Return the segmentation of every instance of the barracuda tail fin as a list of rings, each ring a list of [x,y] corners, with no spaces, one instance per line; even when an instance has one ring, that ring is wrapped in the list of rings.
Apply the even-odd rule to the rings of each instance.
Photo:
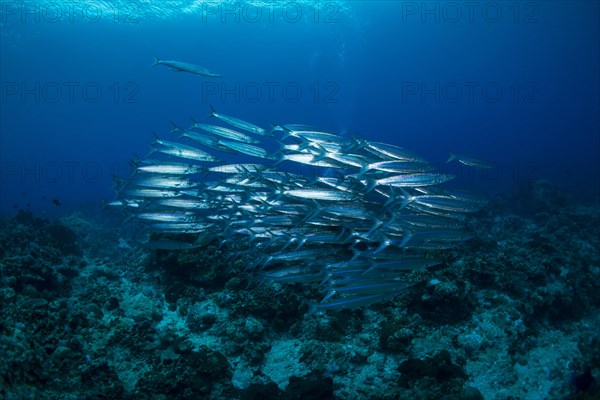
[[[134,177],[135,175],[139,173],[138,166],[139,168],[139,159],[133,159],[129,161],[130,172],[127,178],[129,179]]]
[[[278,147],[279,150],[283,149],[285,145],[285,143],[277,138],[273,136],[272,139],[277,143]]]
[[[366,162],[362,160],[361,159],[360,165],[361,163],[361,168],[358,174],[358,179],[361,179],[364,174],[369,171],[369,164]]]
[[[109,203],[105,198],[101,197],[100,196],[101,206],[101,212],[102,212],[106,211],[107,207],[108,207]]]
[[[370,165],[363,161],[361,161],[361,168],[358,173],[354,174],[348,175],[347,176],[357,180],[360,180],[364,175],[364,174],[370,170],[369,166]]]
[[[216,111],[213,106],[209,104],[210,110],[210,114],[206,117],[211,118],[216,117],[217,115]]]
[[[355,247],[351,247],[352,255],[353,253],[352,257],[349,262],[353,262],[354,261],[359,257],[361,256],[362,252]]]
[[[269,126],[269,127],[266,131],[266,136],[273,136],[275,131],[279,131],[282,130],[280,126],[276,125],[271,122],[267,122]]]
[[[127,179],[120,177],[116,175],[112,175],[113,184],[113,188],[118,196],[123,189],[124,189],[127,184]]]
[[[393,187],[391,187],[390,190],[391,191],[390,196],[386,202],[384,203],[384,207],[396,206],[400,203],[399,209],[403,209],[411,200],[411,196],[407,191],[400,187],[401,194],[398,195],[395,191]]]
[[[161,63],[161,61],[158,57],[154,56],[154,58],[152,66],[155,66]]]
[[[447,161],[445,162],[448,163],[456,159],[457,159],[457,155],[448,150],[448,157],[449,157]]]
[[[171,131],[170,129],[169,133],[180,133],[185,131],[179,126],[172,121],[169,121],[171,125]]]
[[[285,140],[291,136],[291,130],[287,128],[284,126],[274,126],[270,123],[269,123],[271,126],[271,132],[279,131],[283,132],[281,135],[281,139],[279,140]]]

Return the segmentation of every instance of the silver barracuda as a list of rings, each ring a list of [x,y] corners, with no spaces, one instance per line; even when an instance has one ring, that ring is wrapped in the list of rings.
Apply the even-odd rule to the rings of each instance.
[[[200,129],[222,138],[247,143],[259,143],[259,141],[248,136],[240,132],[227,128],[219,126],[206,124],[194,123],[193,127],[196,129]]]
[[[221,78],[222,75],[211,71],[203,67],[193,64],[184,62],[169,60],[162,60],[155,56],[152,66],[163,65],[168,67],[173,70],[182,72],[186,72],[202,76],[209,77],[214,77]]]
[[[211,105],[211,112],[210,116],[218,119],[232,126],[243,130],[250,133],[263,136],[267,134],[267,132],[265,129],[253,124],[235,117],[228,116],[220,113],[217,113]]]
[[[457,161],[462,164],[468,166],[478,168],[486,169],[493,168],[494,164],[490,162],[479,159],[472,156],[459,154],[455,154],[449,151],[449,157],[446,163],[449,163],[453,161]]]
[[[163,164],[151,164],[139,166],[135,167],[137,171],[144,172],[162,174],[180,175],[197,174],[202,173],[205,169],[204,167],[196,165],[189,164],[173,163],[165,163]]]
[[[411,278],[422,276],[425,269],[440,264],[439,250],[455,248],[474,236],[464,225],[468,216],[485,206],[485,200],[462,191],[446,189],[444,184],[455,177],[438,171],[424,159],[396,145],[343,135],[302,124],[277,125],[267,129],[238,118],[211,110],[213,124],[194,123],[193,130],[185,130],[173,124],[169,139],[156,138],[149,156],[132,162],[133,173],[126,178],[116,179],[117,200],[107,203],[126,215],[144,235],[138,242],[146,248],[176,251],[196,249],[211,241],[232,256],[243,255],[248,262],[246,268],[259,282],[298,283],[316,283],[322,288],[322,298],[313,302],[310,312],[350,309],[390,300],[412,286]],[[454,159],[463,164],[485,168],[487,164],[460,155]],[[172,64],[180,71],[194,69],[182,64]]]
[[[435,185],[447,182],[455,177],[455,176],[437,173],[414,173],[412,174],[406,174],[396,175],[384,178],[378,179],[375,182],[376,185],[385,185],[397,187],[413,187]]]
[[[218,143],[238,152],[251,156],[264,159],[272,159],[272,157],[266,149],[257,146],[235,141],[229,140],[219,140]]]
[[[354,194],[348,192],[344,192],[336,190],[328,189],[292,189],[284,192],[284,195],[294,198],[305,199],[309,199],[329,201],[349,201],[354,200]]]
[[[211,162],[220,162],[221,160],[213,155],[202,150],[191,146],[180,143],[164,140],[157,139],[153,150],[166,154],[186,159],[198,161]]]

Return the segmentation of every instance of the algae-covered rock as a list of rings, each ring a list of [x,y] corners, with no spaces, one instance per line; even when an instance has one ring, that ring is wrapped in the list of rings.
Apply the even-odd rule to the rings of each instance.
[[[138,381],[136,387],[136,392],[143,396],[165,395],[169,398],[186,399],[194,399],[207,397],[212,393],[219,392],[223,390],[231,390],[230,385],[231,374],[226,357],[220,353],[205,346],[201,346],[198,350],[187,349],[179,350],[181,356],[175,362],[159,364]]]

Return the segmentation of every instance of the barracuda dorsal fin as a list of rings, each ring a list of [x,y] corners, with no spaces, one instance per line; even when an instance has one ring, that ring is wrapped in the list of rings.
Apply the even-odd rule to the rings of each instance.
[[[213,118],[217,117],[217,113],[213,106],[210,104],[209,103],[210,113],[207,117],[208,118]]]

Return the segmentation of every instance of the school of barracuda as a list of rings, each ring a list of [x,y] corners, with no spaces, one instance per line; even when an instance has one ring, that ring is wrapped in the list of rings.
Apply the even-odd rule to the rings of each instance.
[[[132,219],[144,224],[145,233],[140,241],[146,248],[180,250],[202,246],[206,237],[217,237],[222,245],[244,243],[252,254],[253,263],[247,267],[258,279],[287,283],[321,282],[325,296],[320,303],[311,305],[311,311],[360,307],[391,298],[413,284],[406,279],[407,273],[440,264],[432,255],[432,251],[454,247],[473,236],[464,226],[465,215],[477,211],[485,202],[466,193],[441,188],[453,176],[437,172],[427,161],[397,146],[368,140],[356,135],[350,138],[304,125],[279,125],[266,129],[240,119],[212,111],[213,121],[219,121],[222,125],[194,123],[188,130],[174,126],[171,140],[156,138],[148,156],[134,161],[132,175],[118,182],[118,198],[109,205],[124,207]]]

